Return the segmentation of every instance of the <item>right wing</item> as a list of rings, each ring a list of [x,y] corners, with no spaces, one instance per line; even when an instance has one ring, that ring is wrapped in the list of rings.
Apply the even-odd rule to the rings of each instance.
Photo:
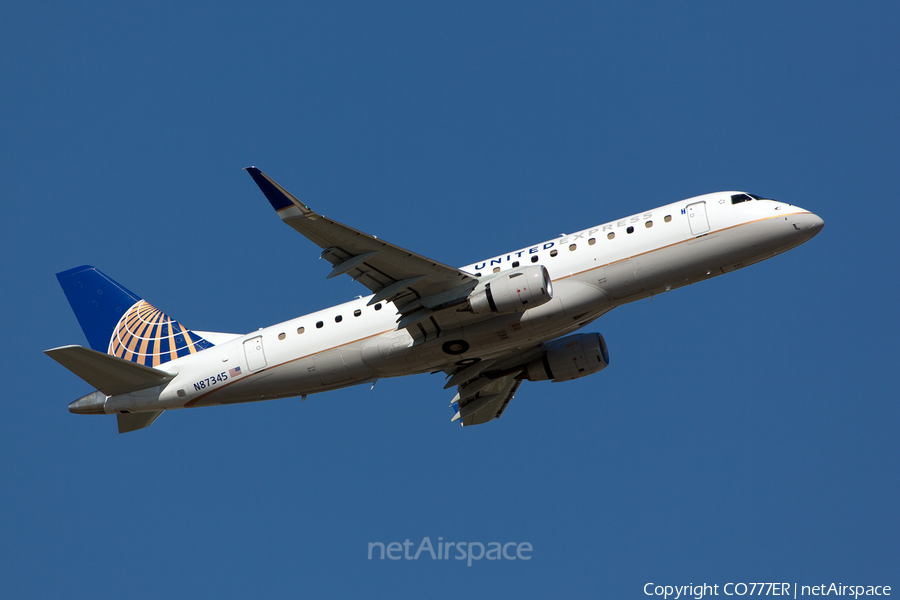
[[[462,427],[486,423],[494,419],[499,418],[513,397],[521,382],[515,375],[508,375],[492,381],[475,395],[455,399],[457,406],[457,411],[452,421],[460,420]]]
[[[450,406],[456,405],[457,411],[452,419],[453,423],[460,420],[462,427],[486,423],[501,416],[513,398],[522,381],[521,375],[525,372],[526,366],[529,362],[540,356],[543,351],[543,345],[538,345],[533,347],[513,350],[503,355],[480,361],[470,365],[455,367],[446,371],[449,376],[445,389],[457,386],[457,393]]]

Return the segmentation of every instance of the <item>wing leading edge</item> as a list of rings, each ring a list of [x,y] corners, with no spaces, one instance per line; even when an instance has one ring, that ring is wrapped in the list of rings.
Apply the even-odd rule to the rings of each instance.
[[[322,256],[334,266],[328,277],[347,274],[374,293],[370,303],[393,302],[399,311],[398,328],[408,327],[432,317],[435,312],[463,302],[479,282],[476,278],[460,270],[402,248],[318,214],[300,201],[256,167],[247,167],[247,171],[284,222],[323,249]]]

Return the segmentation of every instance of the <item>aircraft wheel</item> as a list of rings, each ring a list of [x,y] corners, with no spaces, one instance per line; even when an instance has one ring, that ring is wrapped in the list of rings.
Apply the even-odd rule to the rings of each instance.
[[[446,353],[452,355],[457,355],[465,353],[469,349],[469,345],[466,341],[462,340],[454,340],[446,342],[442,345],[442,350]]]

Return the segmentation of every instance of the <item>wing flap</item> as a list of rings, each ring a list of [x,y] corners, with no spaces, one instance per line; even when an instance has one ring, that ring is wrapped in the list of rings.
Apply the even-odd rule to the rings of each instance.
[[[160,385],[173,379],[175,375],[110,355],[79,346],[75,345],[45,350],[47,355],[97,389],[108,396],[128,393]]]

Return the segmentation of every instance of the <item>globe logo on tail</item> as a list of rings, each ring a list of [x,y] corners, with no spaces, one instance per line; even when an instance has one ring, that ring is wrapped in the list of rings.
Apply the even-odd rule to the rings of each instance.
[[[213,344],[189,330],[144,300],[139,300],[120,319],[111,336],[108,353],[123,359],[151,367],[155,367],[180,357],[196,353],[213,346]]]

